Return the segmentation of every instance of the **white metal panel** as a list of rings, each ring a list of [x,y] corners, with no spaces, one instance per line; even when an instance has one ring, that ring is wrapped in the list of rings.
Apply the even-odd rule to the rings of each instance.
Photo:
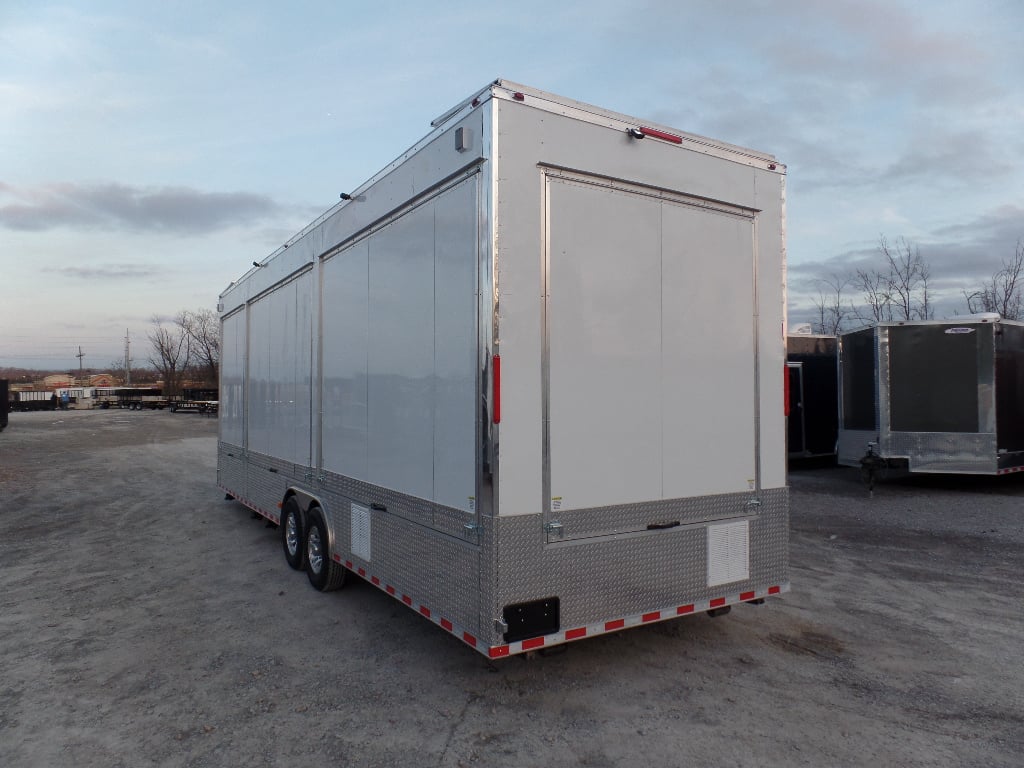
[[[288,319],[289,334],[284,355],[284,364],[289,367],[293,375],[285,380],[287,390],[282,398],[284,419],[281,430],[289,435],[291,453],[287,458],[298,465],[311,466],[312,342],[312,311],[313,307],[312,272],[306,272],[293,281],[292,295],[285,294],[282,298],[292,301]]]
[[[327,470],[364,481],[368,479],[368,311],[368,242],[363,240],[324,262],[322,273],[322,368],[323,372],[322,397],[323,424],[322,433],[323,466]]]
[[[750,218],[710,210],[666,203],[663,208],[663,252],[661,301],[663,308],[664,445],[662,459],[665,498],[671,498],[752,490],[755,479],[755,415],[754,280],[753,225]]]
[[[290,306],[294,298],[294,286],[289,284],[274,290],[264,299],[269,305],[270,318],[268,330],[269,346],[269,367],[264,406],[268,427],[268,448],[264,452],[281,459],[292,460],[294,453],[294,435],[287,422],[291,409],[290,399],[295,372],[292,363],[291,342],[295,334],[294,323],[294,308]]]
[[[270,428],[267,407],[269,389],[270,345],[269,331],[271,322],[270,303],[267,297],[252,303],[249,308],[248,378],[246,411],[247,427],[247,448],[258,453],[268,454],[270,445]]]
[[[224,319],[222,329],[219,411],[220,440],[231,445],[242,446],[244,438],[244,385],[246,337],[245,328],[246,315],[243,310]]]
[[[307,272],[278,287],[251,303],[249,320],[248,445],[249,450],[302,465],[308,465],[310,459],[312,310],[311,273]]]
[[[432,256],[434,244],[433,210],[431,206],[422,206],[401,217],[369,239],[369,308],[368,481],[425,499],[433,497],[433,423],[434,309],[433,305],[434,265]]]
[[[784,487],[787,483],[786,451],[778,448],[785,445],[786,423],[784,412],[783,372],[786,358],[784,332],[785,320],[785,177],[765,171],[755,171],[758,213],[756,228],[758,263],[757,289],[758,293],[759,327],[760,407],[761,483],[763,488]]]
[[[661,279],[661,204],[658,200],[585,184],[551,179],[548,184],[549,294],[547,321],[550,344],[549,392],[551,508],[572,509],[662,499]]]
[[[478,177],[474,176],[434,200],[434,378],[434,502],[468,511],[475,510],[476,430],[477,307]]]

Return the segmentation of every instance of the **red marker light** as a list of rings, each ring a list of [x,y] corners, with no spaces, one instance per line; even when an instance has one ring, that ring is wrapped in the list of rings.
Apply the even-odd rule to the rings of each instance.
[[[513,94],[513,98],[518,101],[524,101],[525,99],[525,95],[521,92],[514,92]]]
[[[639,130],[646,136],[661,139],[676,144],[682,144],[682,137],[664,132],[659,130],[641,126]]]
[[[500,380],[501,362],[499,355],[493,355],[492,384],[493,389],[492,396],[492,419],[495,424],[500,423],[501,417],[501,384]]]

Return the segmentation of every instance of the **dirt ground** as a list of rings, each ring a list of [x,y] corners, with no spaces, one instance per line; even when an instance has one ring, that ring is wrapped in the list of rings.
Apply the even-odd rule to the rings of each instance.
[[[886,480],[870,499],[855,470],[809,468],[792,473],[791,592],[760,606],[742,605],[723,617],[695,616],[578,642],[560,654],[491,662],[378,590],[357,580],[336,593],[320,594],[284,562],[276,533],[237,502],[226,501],[215,485],[216,421],[198,415],[161,412],[14,413],[0,439],[0,766],[338,766],[1022,766],[1024,760],[1024,478]]]

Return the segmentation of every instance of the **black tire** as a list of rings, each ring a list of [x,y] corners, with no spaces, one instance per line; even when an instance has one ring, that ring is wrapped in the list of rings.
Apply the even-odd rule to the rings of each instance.
[[[307,513],[306,542],[305,552],[306,556],[306,571],[310,584],[319,591],[326,592],[340,588],[345,583],[346,569],[332,559],[329,551],[328,532],[321,510],[313,506]]]
[[[283,504],[280,522],[281,539],[284,556],[289,566],[296,570],[302,570],[305,563],[305,532],[303,524],[303,517],[300,507],[293,496]]]

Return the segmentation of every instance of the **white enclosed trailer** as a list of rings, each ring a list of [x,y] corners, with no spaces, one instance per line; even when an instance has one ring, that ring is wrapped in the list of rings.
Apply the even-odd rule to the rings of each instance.
[[[284,556],[320,589],[332,589],[353,572],[492,658],[697,612],[714,611],[788,590],[788,520],[784,404],[784,167],[771,156],[694,136],[499,80],[435,120],[429,135],[229,287],[220,298],[223,336],[218,477],[227,493],[281,526]]]

